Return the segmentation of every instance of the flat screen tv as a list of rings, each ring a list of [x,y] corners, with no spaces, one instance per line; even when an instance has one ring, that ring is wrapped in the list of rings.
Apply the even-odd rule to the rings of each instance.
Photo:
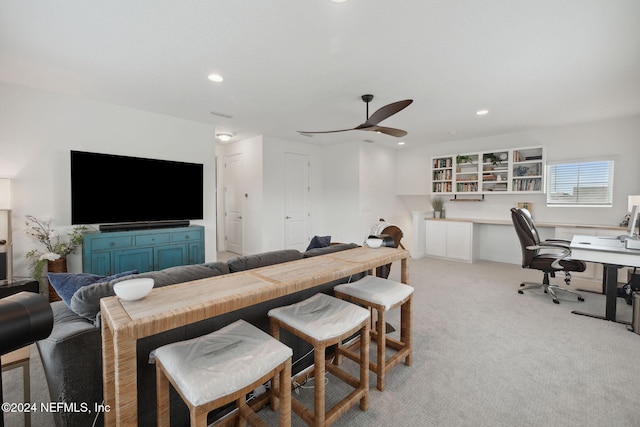
[[[71,198],[72,224],[137,224],[164,222],[187,222],[193,219],[203,219],[203,165],[199,164],[78,151],[70,152],[71,164]]]

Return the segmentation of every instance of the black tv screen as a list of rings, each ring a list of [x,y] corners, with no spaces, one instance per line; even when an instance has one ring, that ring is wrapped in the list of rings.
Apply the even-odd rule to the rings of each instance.
[[[203,219],[203,165],[199,164],[77,151],[71,151],[71,196],[72,224],[93,224],[126,223]]]

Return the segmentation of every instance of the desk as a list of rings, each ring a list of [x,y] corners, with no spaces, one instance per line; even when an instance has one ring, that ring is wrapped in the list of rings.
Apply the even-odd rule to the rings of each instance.
[[[408,251],[386,247],[375,249],[362,247],[251,270],[153,289],[144,299],[137,301],[123,301],[116,297],[101,298],[104,400],[113,409],[105,414],[105,426],[115,425],[124,426],[137,425],[137,388],[136,343],[138,339],[280,297],[365,271],[372,271],[377,267],[401,260],[401,282],[408,283]]]
[[[629,323],[616,320],[617,288],[618,269],[625,266],[634,267],[640,267],[640,250],[630,249],[626,249],[623,241],[617,239],[594,236],[587,236],[577,235],[573,237],[570,246],[572,259],[600,263],[604,266],[605,272],[605,281],[606,307],[604,316],[597,315],[576,311],[572,313],[628,324]]]

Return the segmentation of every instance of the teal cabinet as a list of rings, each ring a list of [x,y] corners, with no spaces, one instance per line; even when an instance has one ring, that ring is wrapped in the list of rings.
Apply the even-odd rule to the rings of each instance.
[[[82,254],[83,254],[83,272],[101,275],[110,275],[129,270],[136,270],[143,272],[164,269],[173,266],[204,263],[204,226],[190,226],[177,228],[89,233],[84,235]]]

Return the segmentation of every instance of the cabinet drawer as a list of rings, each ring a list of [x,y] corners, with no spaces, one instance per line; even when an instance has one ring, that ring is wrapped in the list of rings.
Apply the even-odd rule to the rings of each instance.
[[[135,236],[135,246],[143,246],[163,243],[167,243],[171,241],[171,237],[169,233],[160,233],[156,234],[143,235]]]
[[[121,248],[128,247],[132,246],[132,236],[121,236],[119,237],[113,237],[99,238],[91,239],[91,245],[93,250],[99,250]]]
[[[202,239],[200,231],[192,230],[191,231],[177,232],[172,233],[174,242],[188,241],[191,240],[198,240]]]

